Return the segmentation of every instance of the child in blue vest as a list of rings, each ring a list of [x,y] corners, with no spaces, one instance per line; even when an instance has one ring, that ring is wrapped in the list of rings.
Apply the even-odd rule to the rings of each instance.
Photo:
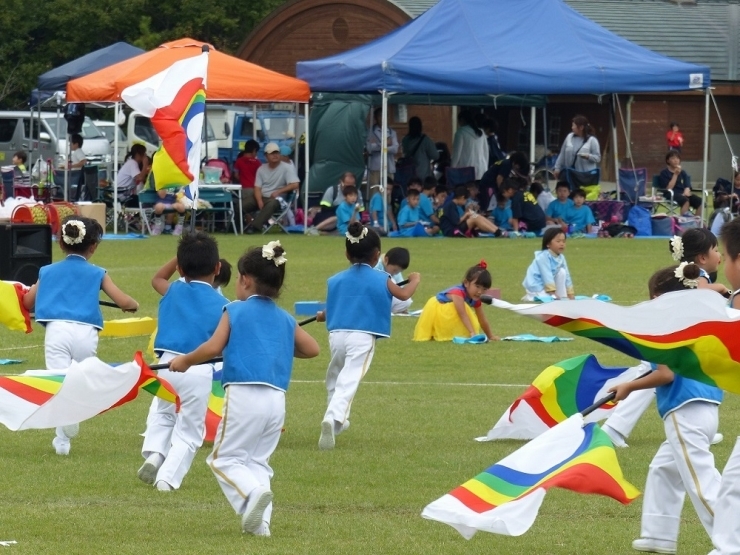
[[[158,312],[158,327],[154,341],[154,350],[162,363],[166,363],[177,355],[190,352],[213,335],[221,319],[222,309],[229,301],[214,288],[214,280],[221,270],[217,242],[205,233],[198,232],[183,236],[178,245],[177,256],[164,265],[152,278],[152,286],[161,296]],[[181,408],[178,413],[174,404],[155,397],[152,402],[141,452],[145,461],[136,474],[142,481],[155,487],[160,491],[178,490],[204,438],[205,420],[212,383],[213,365],[205,364],[192,367],[186,374],[161,370],[159,376],[171,383],[180,396]],[[169,281],[177,270],[183,278],[173,282]]]
[[[395,284],[388,274],[374,269],[380,257],[381,242],[377,232],[357,222],[352,222],[345,236],[346,257],[353,266],[329,278],[328,284],[326,312],[317,313],[317,321],[327,321],[331,358],[327,371],[326,382],[328,393],[328,406],[321,424],[319,449],[325,450],[334,449],[335,436],[348,428],[351,404],[361,380],[368,370],[374,354],[376,338],[390,337],[392,297],[407,301],[412,296],[420,280],[419,273],[408,274],[409,284],[403,288]]]
[[[285,279],[285,253],[279,241],[273,241],[260,248],[250,249],[238,262],[239,277],[236,286],[236,301],[227,305],[213,336],[191,353],[175,357],[170,363],[170,371],[184,372],[193,365],[202,363],[223,353],[223,382],[225,393],[222,420],[218,427],[213,451],[206,459],[222,490],[237,514],[241,516],[242,532],[268,537],[273,494],[269,487],[273,472],[268,462],[278,444],[285,417],[285,395],[291,377],[293,358],[311,358],[319,355],[319,347],[316,341],[297,325],[293,317],[275,303]]]
[[[720,488],[720,474],[716,468],[710,445],[718,426],[718,409],[723,397],[722,390],[675,374],[666,366],[659,364],[649,376],[621,384],[610,390],[616,392],[615,400],[620,401],[636,390],[656,388],[657,409],[664,422],[666,438],[651,462],[646,483],[643,503],[641,537],[633,542],[632,546],[636,551],[662,553],[675,553],[684,498],[687,493],[701,521],[711,537],[714,523],[714,507]],[[698,265],[685,263],[660,270],[651,277],[649,284],[651,299],[672,291],[696,288],[700,273]]]
[[[38,280],[24,297],[24,306],[29,310],[35,309],[35,320],[45,326],[45,360],[47,369],[60,370],[69,368],[73,361],[79,362],[87,358],[96,356],[99,332],[103,327],[103,319],[99,304],[99,291],[103,291],[125,312],[136,312],[139,303],[118,288],[104,269],[88,263],[103,237],[103,229],[96,220],[77,216],[69,216],[62,222],[59,233],[59,245],[66,256],[65,260],[40,268]],[[52,444],[58,455],[68,455],[71,447],[70,439],[79,433],[79,423],[70,426],[58,427]]]

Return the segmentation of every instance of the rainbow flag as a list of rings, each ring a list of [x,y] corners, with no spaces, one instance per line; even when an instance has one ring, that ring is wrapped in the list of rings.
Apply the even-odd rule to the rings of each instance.
[[[607,395],[610,388],[621,383],[634,379],[650,370],[650,366],[647,362],[631,368],[601,366],[594,355],[582,355],[549,366],[538,376],[525,392],[514,401],[486,436],[475,439],[482,442],[500,439],[532,439],[573,415],[582,411]],[[587,416],[585,422],[596,422],[608,417],[617,403],[609,402]]]
[[[178,61],[167,69],[123,90],[121,94],[122,99],[132,108],[151,118],[152,124],[163,142],[153,158],[152,169],[156,189],[173,188],[188,186],[186,193],[191,200],[196,201],[201,160],[202,133],[204,122],[207,80],[208,53],[203,53],[198,56]]]
[[[218,370],[213,373],[212,390],[208,402],[206,417],[205,441],[214,442],[217,429],[222,418],[225,393],[225,391],[221,383],[222,370]]]
[[[111,367],[93,356],[64,370],[31,370],[19,375],[0,376],[0,422],[12,431],[50,428],[78,423],[134,400],[142,389],[177,405],[179,410],[179,398],[170,384],[156,376],[143,360],[141,353],[137,353],[133,362]]]
[[[614,448],[606,434],[594,423],[584,424],[582,415],[576,414],[542,434],[496,464],[427,506],[422,513],[423,517],[450,525],[468,540],[478,531],[514,536],[522,535],[533,525],[548,488],[557,487],[581,493],[601,494],[627,505],[639,495],[638,490],[624,479]]]
[[[514,305],[494,299],[492,304],[541,321],[546,324],[574,334],[594,340],[635,358],[667,366],[677,374],[735,393],[740,393],[740,311],[728,307],[726,299],[712,290],[701,289],[668,293],[650,301],[627,307],[590,300],[571,301],[558,301],[541,305],[524,304]]]
[[[28,334],[32,331],[30,317],[28,312],[23,305],[23,297],[30,288],[22,283],[6,281],[0,281],[0,322],[11,330],[23,331]]]

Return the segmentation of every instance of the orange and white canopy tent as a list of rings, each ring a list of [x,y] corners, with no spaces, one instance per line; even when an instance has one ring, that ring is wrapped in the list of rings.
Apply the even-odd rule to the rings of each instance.
[[[309,85],[305,81],[284,75],[218,51],[209,45],[210,50],[207,74],[207,101],[231,101],[308,103],[310,95]],[[68,102],[121,102],[121,91],[127,87],[145,80],[169,67],[175,62],[200,55],[204,43],[188,38],[162,44],[153,50],[68,82],[66,98]]]

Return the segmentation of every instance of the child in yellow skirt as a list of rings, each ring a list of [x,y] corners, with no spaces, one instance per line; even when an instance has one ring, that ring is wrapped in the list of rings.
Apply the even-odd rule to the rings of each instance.
[[[499,340],[497,336],[493,335],[482,307],[480,297],[491,287],[492,279],[484,260],[468,269],[463,280],[462,284],[451,287],[445,290],[428,300],[417,323],[414,333],[414,341],[450,341],[455,337],[472,337],[483,332],[489,340]]]

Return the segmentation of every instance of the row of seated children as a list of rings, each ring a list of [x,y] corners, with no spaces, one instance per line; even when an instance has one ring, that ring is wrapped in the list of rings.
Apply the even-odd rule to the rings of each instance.
[[[586,196],[585,192],[581,189],[576,189],[571,195],[569,183],[565,182],[558,182],[556,189],[556,199],[549,204],[546,212],[547,224],[560,226],[571,233],[591,233],[596,221],[590,208],[584,204]]]

